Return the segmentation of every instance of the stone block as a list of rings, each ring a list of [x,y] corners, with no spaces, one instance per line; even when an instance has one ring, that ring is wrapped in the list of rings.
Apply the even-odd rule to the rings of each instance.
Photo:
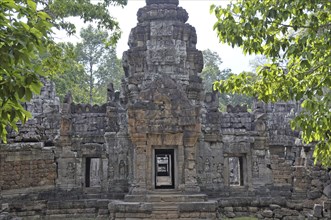
[[[315,204],[314,207],[313,212],[313,216],[319,218],[323,217],[322,216],[323,206],[319,204]]]
[[[274,217],[273,216],[273,212],[270,210],[263,210],[263,212],[261,213],[263,217],[270,218]]]
[[[269,206],[271,210],[280,209],[281,207],[279,205],[275,204],[270,204]]]
[[[324,188],[323,193],[325,195],[330,199],[331,199],[331,184],[328,185]]]
[[[259,211],[258,207],[248,207],[248,211],[251,213],[255,213]]]
[[[233,218],[236,217],[235,213],[231,212],[227,212],[226,211],[225,216],[229,218]]]
[[[224,209],[223,207],[224,211],[229,212],[233,212],[234,211],[233,207],[224,207]]]
[[[331,202],[329,199],[328,201],[324,201],[323,204],[323,216],[325,217],[329,217],[331,220]]]
[[[321,197],[322,196],[322,192],[318,190],[314,190],[312,191],[308,191],[307,195],[308,199],[314,200]]]

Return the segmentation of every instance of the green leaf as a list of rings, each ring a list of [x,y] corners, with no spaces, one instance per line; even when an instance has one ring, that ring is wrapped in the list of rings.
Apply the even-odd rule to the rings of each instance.
[[[18,91],[18,95],[21,100],[24,96],[25,94],[25,88],[24,87],[20,87]]]
[[[307,60],[303,60],[300,62],[300,66],[303,68],[309,69],[311,67],[309,61]]]
[[[211,15],[214,11],[216,7],[215,4],[212,4],[210,7],[210,13]]]
[[[15,111],[11,111],[10,117],[10,121],[13,122],[14,122],[14,121],[16,117],[16,112]]]
[[[33,82],[32,84],[31,82],[30,88],[33,93],[38,94],[39,94],[42,86],[43,85],[37,82]]]
[[[25,99],[28,101],[30,101],[32,97],[32,93],[30,89],[26,88],[25,89]]]
[[[30,31],[36,38],[40,39],[44,36],[43,35],[37,28],[34,27],[30,29]]]
[[[51,18],[47,13],[40,11],[39,10],[38,15],[39,17],[44,20],[51,19]]]
[[[36,11],[36,7],[37,7],[36,3],[32,0],[27,0],[27,3],[30,8],[34,11]]]

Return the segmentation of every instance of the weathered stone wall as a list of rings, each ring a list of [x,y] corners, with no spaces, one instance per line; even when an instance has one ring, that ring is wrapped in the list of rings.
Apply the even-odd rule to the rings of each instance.
[[[118,95],[111,91],[108,95],[108,102],[100,106],[96,105],[92,106],[88,104],[77,104],[73,103],[70,94],[67,95],[62,107],[60,134],[61,134],[56,146],[56,154],[58,166],[58,177],[56,183],[57,187],[68,190],[77,189],[83,189],[87,192],[101,192],[106,193],[117,192],[124,193],[128,191],[128,182],[132,175],[132,150],[127,131],[127,123],[126,114],[120,102]]]
[[[207,92],[202,117],[202,134],[199,141],[197,157],[199,185],[202,190],[213,197],[220,197],[219,204],[221,215],[226,217],[255,216],[261,219],[295,219],[309,216],[327,219],[329,210],[330,192],[330,185],[331,177],[327,170],[313,165],[313,146],[304,146],[299,139],[299,132],[290,130],[290,121],[300,110],[299,103],[277,103],[273,104],[255,103],[255,108],[250,113],[242,106],[228,106],[227,112],[222,113],[217,111],[217,94]],[[234,185],[231,176],[244,179],[240,184]],[[234,158],[242,158],[242,163],[231,164]],[[238,165],[242,168],[241,174],[234,170]]]
[[[49,147],[45,147],[40,143],[17,143],[19,144],[4,145],[0,145],[0,190],[7,190],[43,186],[54,186],[56,177],[56,167],[53,149],[55,148]]]
[[[36,95],[27,103],[23,104],[26,108],[32,114],[32,118],[28,120],[26,124],[23,125],[19,124],[19,133],[9,130],[8,141],[9,143],[16,142],[44,142],[48,146],[54,146],[56,138],[59,134],[60,103],[58,98],[55,94],[55,87],[54,83],[42,79],[44,86],[41,90],[41,94],[37,96]]]
[[[294,169],[292,166],[292,161],[284,160],[286,159],[278,156],[280,155],[276,155],[272,154],[271,159],[271,166],[273,178],[273,183],[277,185],[292,185],[292,174],[294,170]]]
[[[9,130],[8,139],[8,144],[0,144],[0,191],[10,190],[25,189],[32,187],[46,187],[44,186],[54,187],[57,176],[57,170],[54,149],[54,145],[59,134],[59,120],[60,116],[59,107],[59,100],[55,95],[55,89],[54,84],[46,81],[42,79],[44,85],[39,96],[34,96],[29,103],[25,103],[26,109],[31,112],[32,118],[28,120],[26,124],[22,125],[18,124],[19,132]]]
[[[204,112],[202,115],[202,128],[203,134],[200,139],[199,146],[199,152],[197,157],[202,188],[222,189],[223,186],[230,186],[231,174],[233,177],[235,171],[228,162],[238,157],[242,162],[242,185],[246,187],[253,188],[264,186],[271,184],[278,185],[288,185],[293,186],[293,174],[295,170],[294,166],[305,166],[305,162],[308,152],[312,150],[308,147],[296,146],[296,141],[298,138],[298,132],[290,130],[290,121],[299,110],[298,105],[294,103],[279,103],[266,105],[262,103],[256,103],[255,107],[252,112],[247,112],[247,108],[243,106],[228,106],[227,112],[217,112],[217,94],[207,92],[204,105]]]
[[[107,126],[107,117],[106,112],[107,108],[106,104],[99,106],[100,105],[80,104],[76,104],[71,102],[63,103],[61,118],[61,135],[69,135],[74,138],[77,137],[81,137],[80,141],[85,142],[105,142],[102,140],[88,140],[88,138],[103,136],[104,133]]]

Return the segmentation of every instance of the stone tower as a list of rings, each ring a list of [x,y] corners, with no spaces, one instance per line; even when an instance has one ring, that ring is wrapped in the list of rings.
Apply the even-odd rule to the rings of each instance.
[[[203,65],[202,52],[196,49],[197,38],[195,28],[184,22],[188,21],[188,14],[184,9],[178,6],[178,0],[146,0],[146,6],[140,9],[137,14],[138,18],[138,25],[132,29],[128,42],[130,49],[123,54],[123,64],[125,72],[125,79],[123,83],[123,97],[127,97],[128,105],[128,130],[130,138],[134,146],[133,176],[132,193],[139,193],[160,188],[169,188],[195,192],[199,191],[196,179],[196,144],[201,131],[199,117],[202,95],[202,79],[196,74],[201,72]]]

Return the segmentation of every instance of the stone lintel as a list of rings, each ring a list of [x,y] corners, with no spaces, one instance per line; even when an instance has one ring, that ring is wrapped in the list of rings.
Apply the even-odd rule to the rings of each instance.
[[[133,143],[138,144],[138,143],[141,144],[146,145],[147,137],[148,136],[144,133],[134,133],[132,134],[131,135],[131,139]]]
[[[148,134],[148,142],[147,140],[148,145],[156,145],[161,146],[165,145],[170,146],[182,146],[183,144],[183,133],[176,133],[172,134]]]

